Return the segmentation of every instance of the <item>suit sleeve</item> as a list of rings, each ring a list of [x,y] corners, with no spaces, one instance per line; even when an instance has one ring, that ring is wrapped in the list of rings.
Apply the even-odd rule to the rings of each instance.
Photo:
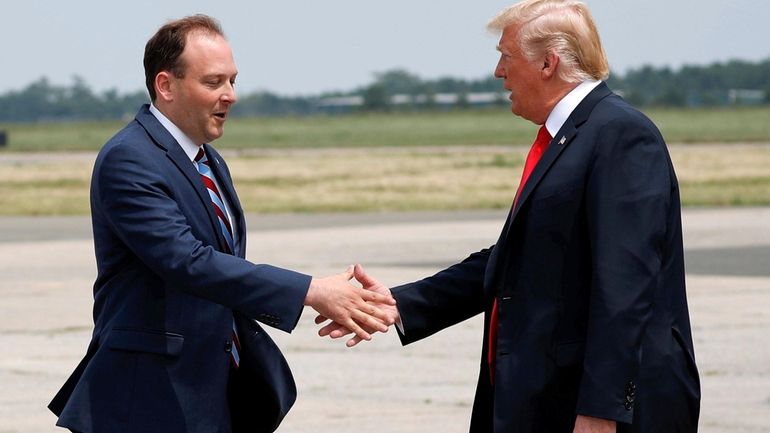
[[[417,341],[484,311],[484,299],[483,284],[485,271],[491,248],[473,254],[461,262],[446,269],[432,276],[419,281],[393,288],[391,292],[396,300],[405,331],[398,334],[403,345]]]
[[[296,326],[310,282],[310,276],[264,264],[254,264],[235,256],[217,251],[196,238],[172,191],[157,162],[127,145],[118,145],[109,149],[97,164],[94,174],[94,198],[100,201],[101,217],[128,248],[150,269],[168,285],[188,293],[226,306],[288,332]]]
[[[625,118],[608,123],[600,131],[586,190],[586,207],[592,258],[592,281],[589,304],[589,313],[584,372],[580,387],[576,413],[630,423],[633,417],[633,396],[641,361],[642,338],[651,315],[651,308],[661,264],[672,185],[667,150],[656,128],[645,119]]]

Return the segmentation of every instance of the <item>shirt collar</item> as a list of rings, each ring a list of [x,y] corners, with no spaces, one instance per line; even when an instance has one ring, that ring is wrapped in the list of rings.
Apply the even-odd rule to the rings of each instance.
[[[199,150],[200,146],[197,145],[157,108],[151,103],[149,110],[158,120],[161,124],[173,137],[178,143],[191,161],[193,162]]]
[[[595,80],[586,80],[578,85],[558,102],[546,120],[545,125],[551,137],[555,137],[558,132],[574,110],[591,91],[601,83],[601,81]]]

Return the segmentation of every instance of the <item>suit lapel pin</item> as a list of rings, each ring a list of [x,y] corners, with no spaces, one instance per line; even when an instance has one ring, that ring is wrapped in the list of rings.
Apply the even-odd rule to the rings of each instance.
[[[558,143],[559,145],[563,145],[566,141],[566,136],[562,136],[559,142]]]

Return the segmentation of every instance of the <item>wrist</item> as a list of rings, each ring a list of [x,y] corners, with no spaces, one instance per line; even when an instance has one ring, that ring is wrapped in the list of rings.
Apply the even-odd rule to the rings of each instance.
[[[315,305],[317,301],[319,288],[318,287],[318,279],[312,276],[304,301],[304,306],[311,306]]]

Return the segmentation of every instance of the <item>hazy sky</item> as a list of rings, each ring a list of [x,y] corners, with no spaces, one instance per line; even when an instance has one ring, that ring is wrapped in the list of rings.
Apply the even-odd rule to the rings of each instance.
[[[313,94],[331,90],[346,90],[371,82],[374,73],[402,67],[427,79],[446,75],[463,78],[482,78],[492,73],[497,57],[497,36],[485,32],[486,21],[512,0],[269,0],[138,0],[117,2],[89,0],[26,0],[3,3],[0,28],[0,93],[20,89],[44,75],[56,84],[71,84],[73,75],[80,75],[97,92],[114,87],[122,92],[143,89],[142,55],[145,42],[164,21],[195,13],[206,13],[219,19],[232,45],[239,70],[238,87],[241,93],[264,89],[287,95]],[[586,0],[597,22],[613,71],[623,72],[645,64],[678,67],[684,64],[705,64],[737,58],[754,61],[770,58],[770,0]]]

